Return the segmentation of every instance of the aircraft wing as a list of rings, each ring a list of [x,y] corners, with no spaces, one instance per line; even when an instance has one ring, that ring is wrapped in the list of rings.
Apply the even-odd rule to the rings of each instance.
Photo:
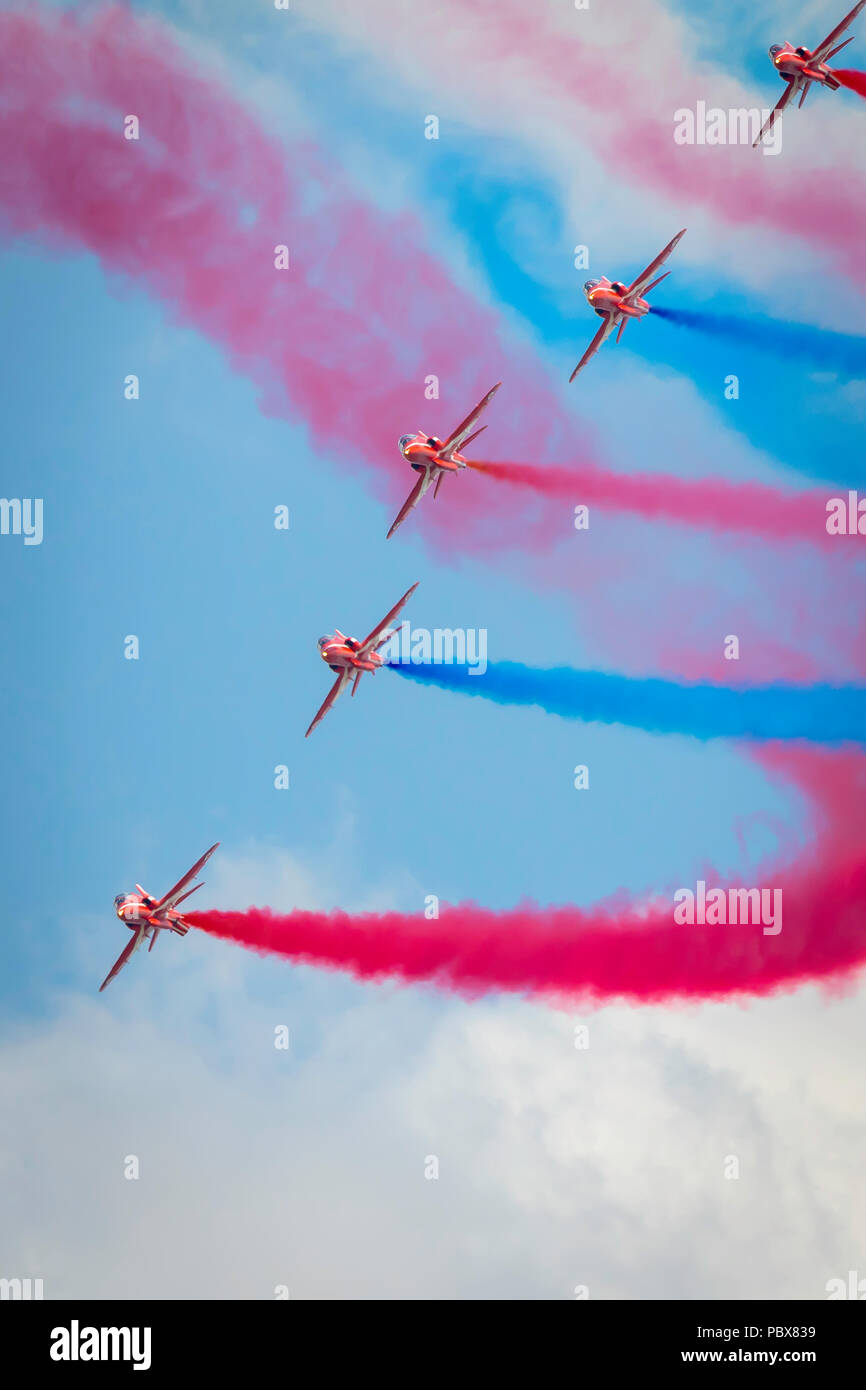
[[[324,701],[314,717],[306,732],[305,737],[308,737],[313,730],[329,710],[345,687],[353,673],[350,667],[346,667],[340,672]]]
[[[646,268],[628,288],[622,299],[626,300],[641,295],[655,275],[656,271],[664,264],[679,242],[687,229],[682,229],[668,244],[664,249]]]
[[[569,382],[573,381],[577,375],[613,331],[616,325],[614,315],[607,315],[590,344],[572,373]]]
[[[812,61],[824,61],[836,39],[840,37],[862,10],[866,0],[859,0],[859,2],[820,44],[814,49]]]
[[[141,925],[135,933],[131,935],[130,940],[114,964],[100,987],[99,992],[103,991],[113,978],[118,974],[141,944],[144,938],[145,924]]]
[[[497,383],[458,426],[445,442],[439,454],[447,459],[455,452],[459,451],[460,446],[464,443],[484,409],[486,408],[501,385],[501,383]]]
[[[356,654],[363,657],[373,649],[385,635],[391,623],[401,610],[418,586],[416,581],[406,592],[392,609],[363,642]]]
[[[753,143],[753,148],[757,148],[766,134],[770,132],[778,115],[784,110],[801,85],[801,78],[794,78],[788,82],[779,100]]]
[[[153,911],[163,911],[173,907],[183,893],[184,889],[194,880],[218,846],[219,842],[216,842],[169,891],[160,901],[155,904]]]
[[[390,538],[421,499],[429,488],[433,478],[433,468],[427,468],[421,475],[403,505],[387,534],[386,539]]]

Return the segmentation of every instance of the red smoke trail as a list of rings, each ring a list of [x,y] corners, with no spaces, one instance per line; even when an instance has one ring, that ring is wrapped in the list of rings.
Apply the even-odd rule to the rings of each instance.
[[[788,493],[754,483],[735,484],[713,479],[691,480],[663,474],[617,474],[588,465],[571,468],[535,467],[517,463],[473,461],[468,466],[492,479],[577,504],[596,504],[654,519],[677,522],[718,531],[737,531],[758,534],[767,541],[805,540],[817,545],[837,540],[826,532],[827,492]]]
[[[622,997],[645,1004],[669,998],[710,999],[739,994],[764,995],[813,980],[845,977],[866,961],[866,854],[856,844],[866,782],[866,758],[810,750],[790,757],[773,750],[763,755],[767,765],[786,772],[814,798],[819,820],[816,844],[793,870],[756,869],[744,887],[782,888],[782,932],[764,936],[760,926],[675,925],[672,891],[645,906],[616,899],[588,909],[525,906],[502,913],[469,904],[445,907],[439,919],[428,921],[421,915],[299,911],[285,916],[254,907],[244,912],[203,912],[189,915],[194,926],[258,952],[276,954],[294,962],[342,970],[363,981],[394,979],[407,984],[427,983],[468,995],[504,990],[535,996],[589,996],[602,1001]],[[721,886],[703,871],[708,887]]]
[[[866,98],[866,72],[855,70],[848,70],[834,69],[834,74],[844,87]]]

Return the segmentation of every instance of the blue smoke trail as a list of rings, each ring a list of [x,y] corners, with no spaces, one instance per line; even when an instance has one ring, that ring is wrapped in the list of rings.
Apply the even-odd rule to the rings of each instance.
[[[636,727],[654,733],[680,733],[704,740],[718,737],[757,740],[804,740],[821,744],[866,743],[866,688],[858,686],[795,686],[782,684],[736,689],[705,684],[679,684],[658,678],[630,678],[622,675],[565,668],[539,669],[508,662],[489,664],[484,674],[472,674],[467,666],[391,663],[391,668],[405,677],[465,694],[478,695],[504,705],[536,706],[560,717]]]
[[[653,304],[650,311],[654,316],[707,335],[749,345],[817,369],[837,372],[849,378],[866,377],[866,338],[821,330],[808,325],[782,323],[760,315],[744,317],[670,308]]]

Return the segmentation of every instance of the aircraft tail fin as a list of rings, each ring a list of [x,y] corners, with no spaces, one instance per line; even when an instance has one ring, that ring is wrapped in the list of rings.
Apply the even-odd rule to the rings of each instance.
[[[152,952],[158,936],[159,932],[159,928],[154,928],[150,941],[148,949],[148,953]]]
[[[798,105],[798,109],[802,108],[811,85],[811,81],[807,80],[804,86]]]
[[[620,323],[615,342],[618,343],[622,337],[628,321],[628,317],[623,317]]]
[[[357,691],[363,671],[364,670],[358,669],[354,678],[351,692],[351,696],[354,697]]]
[[[659,284],[664,279],[672,272],[667,271],[653,280],[650,284],[646,286],[643,292],[644,296]]]
[[[854,40],[855,35],[851,35],[841,43],[832,49],[826,56],[823,61],[826,63],[832,58],[848,44]]]
[[[197,884],[175,900],[174,906],[176,907],[204,885],[203,881]]]
[[[434,487],[433,496],[434,500],[435,500],[442,482],[444,476],[444,472],[440,472]]]
[[[487,426],[483,425],[467,437],[463,442],[461,448],[461,452],[485,430]]]

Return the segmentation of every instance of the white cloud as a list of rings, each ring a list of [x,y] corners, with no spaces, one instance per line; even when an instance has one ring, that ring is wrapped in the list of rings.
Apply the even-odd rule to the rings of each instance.
[[[21,1025],[0,1044],[0,1101],[8,1120],[0,1147],[4,1276],[44,1278],[47,1297],[271,1298],[276,1284],[288,1283],[293,1297],[571,1297],[576,1284],[589,1284],[591,1297],[823,1297],[826,1280],[866,1266],[866,1205],[858,1172],[865,1130],[856,1071],[866,1038],[861,996],[828,1000],[813,989],[770,1001],[699,1008],[556,1010],[504,998],[464,1002],[393,986],[362,988],[335,976],[264,960],[193,933],[159,972],[153,958],[111,996],[60,996],[51,1019]],[[241,901],[252,875],[275,902],[315,901],[320,868],[274,852],[251,848],[236,862],[225,856],[219,889]],[[141,1163],[139,1180],[123,1178],[124,1159],[134,1153]],[[274,1049],[274,1028],[290,1027],[291,1051]],[[576,1022],[589,1026],[589,1049],[573,1047]],[[423,1177],[429,1154],[442,1164],[437,1182]],[[741,1163],[737,1181],[723,1176],[728,1154]]]

